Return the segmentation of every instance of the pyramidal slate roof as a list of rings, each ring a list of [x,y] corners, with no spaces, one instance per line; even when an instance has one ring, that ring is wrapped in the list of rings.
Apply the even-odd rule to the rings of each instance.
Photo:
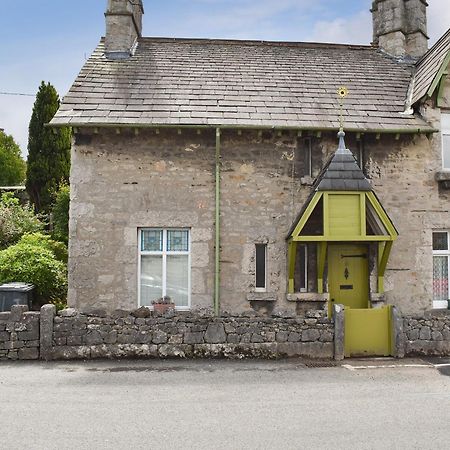
[[[350,150],[346,148],[344,137],[345,133],[341,130],[338,134],[339,140],[339,145],[337,150],[329,159],[316,179],[309,195],[291,226],[285,239],[290,239],[292,234],[314,196],[317,191],[373,191],[373,188],[358,165],[355,158]]]
[[[108,60],[104,55],[103,39],[83,67],[52,121],[51,125],[92,126],[178,126],[289,127],[304,129],[335,130],[339,128],[337,89],[344,84],[351,91],[344,108],[347,131],[401,132],[434,131],[419,115],[402,115],[414,65],[400,62],[371,46],[328,44],[190,39],[140,38],[134,56],[125,60]]]
[[[315,191],[336,191],[334,190],[344,191],[348,190],[355,191],[372,191],[371,185],[358,165],[354,156],[350,150],[346,148],[344,139],[345,133],[341,130],[338,134],[339,140],[339,146],[326,165],[317,179],[315,185]]]

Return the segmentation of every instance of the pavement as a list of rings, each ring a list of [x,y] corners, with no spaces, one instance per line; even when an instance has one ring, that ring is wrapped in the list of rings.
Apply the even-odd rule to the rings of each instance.
[[[0,449],[356,449],[450,449],[450,359],[380,359],[345,360],[340,364],[328,361],[306,361],[295,359],[275,361],[178,360],[135,360],[74,362],[22,362],[0,363]]]

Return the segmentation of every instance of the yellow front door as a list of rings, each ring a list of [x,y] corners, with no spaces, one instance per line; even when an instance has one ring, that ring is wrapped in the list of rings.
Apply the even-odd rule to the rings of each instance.
[[[330,314],[333,303],[340,304],[350,308],[357,308],[359,309],[368,308],[369,304],[369,282],[368,259],[368,247],[365,245],[349,244],[341,244],[337,245],[329,245],[328,254],[328,278],[330,298]]]

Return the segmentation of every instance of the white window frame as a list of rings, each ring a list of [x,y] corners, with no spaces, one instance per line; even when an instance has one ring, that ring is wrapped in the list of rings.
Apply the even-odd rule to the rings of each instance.
[[[436,250],[432,249],[433,258],[436,256],[447,256],[448,273],[450,276],[450,232],[447,230],[433,230],[432,234],[433,233],[446,233],[447,237],[447,250]],[[433,309],[448,309],[448,300],[434,300],[434,287],[433,290]],[[450,299],[450,283],[448,283],[448,290],[449,290],[447,299]],[[433,284],[434,282],[434,276],[433,278]]]
[[[268,245],[267,243],[259,242],[255,243],[255,292],[267,292],[268,280]],[[263,247],[265,252],[264,256],[265,266],[265,271],[264,276],[265,286],[263,287],[256,287],[257,275],[257,263],[256,250],[257,246],[261,246]]]
[[[188,255],[188,306],[175,306],[176,310],[191,310],[191,232],[190,228],[154,227],[144,227],[138,229],[138,304],[140,308],[141,304],[141,266],[142,256],[151,255],[162,256],[162,296],[165,296],[167,292],[167,255]],[[167,251],[167,231],[188,231],[188,251]],[[156,231],[162,231],[163,233],[162,251],[142,251],[142,231],[149,231],[147,230]],[[153,309],[153,305],[143,305],[149,308]]]
[[[450,112],[447,113],[441,113],[441,147],[442,165],[442,169],[445,171],[450,171],[450,166],[445,168],[444,163],[444,136],[449,136],[450,138]],[[450,149],[449,147],[448,152],[450,155]]]

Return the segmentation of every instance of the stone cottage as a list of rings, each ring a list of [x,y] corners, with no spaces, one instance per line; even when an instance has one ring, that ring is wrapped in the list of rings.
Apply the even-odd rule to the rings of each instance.
[[[77,308],[132,309],[167,295],[172,298],[179,310],[202,308],[238,312],[249,310],[302,312],[309,309],[327,308],[333,301],[361,308],[393,303],[405,314],[446,307],[449,296],[450,168],[450,31],[427,51],[426,0],[373,0],[372,5],[374,39],[370,46],[314,43],[152,38],[142,37],[142,0],[109,0],[106,15],[106,34],[81,71],[50,124],[73,127],[70,224],[69,305]],[[338,138],[341,102],[345,132]]]

